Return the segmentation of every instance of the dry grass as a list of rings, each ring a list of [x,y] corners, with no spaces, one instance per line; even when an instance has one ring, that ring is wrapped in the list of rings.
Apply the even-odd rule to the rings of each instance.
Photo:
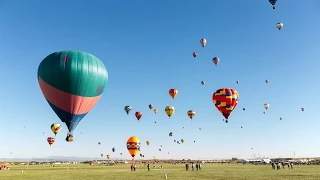
[[[259,180],[265,179],[270,180],[303,180],[320,179],[320,175],[319,166],[309,166],[305,165],[297,166],[292,170],[285,169],[277,170],[272,170],[270,165],[246,165],[210,164],[202,165],[202,171],[190,171],[186,172],[183,165],[175,165],[163,164],[166,170],[165,172],[161,169],[159,167],[148,172],[145,165],[137,165],[137,171],[131,172],[128,164],[126,165],[104,166],[74,165],[55,165],[55,167],[39,165],[21,166],[13,166],[10,170],[4,171],[0,171],[0,180],[24,180],[28,179],[33,180],[96,180],[100,179],[117,180],[155,180],[164,179],[164,173],[168,174],[168,179],[175,180],[240,180],[246,180],[250,179]]]

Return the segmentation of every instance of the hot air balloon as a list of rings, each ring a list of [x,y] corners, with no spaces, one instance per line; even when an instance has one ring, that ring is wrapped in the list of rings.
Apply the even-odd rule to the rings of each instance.
[[[133,159],[139,152],[140,150],[140,141],[138,137],[134,136],[130,137],[127,141],[127,148],[129,152]]]
[[[203,37],[200,41],[201,46],[204,47],[206,46],[207,42],[208,41],[204,38]]]
[[[98,145],[102,144],[100,143],[102,142],[98,142]]]
[[[139,111],[135,113],[135,115],[138,121],[142,118],[142,112],[139,112]]]
[[[38,80],[40,88],[45,98],[53,110],[63,123],[64,122],[68,128],[69,132],[66,140],[69,142],[73,141],[73,137],[72,133],[79,123],[94,106],[98,102],[102,95],[106,86],[108,79],[108,73],[102,61],[93,55],[88,53],[75,51],[62,51],[60,52],[56,52],[49,55],[43,59],[38,68]]]
[[[178,92],[178,90],[176,89],[170,89],[169,92],[169,94],[172,98],[173,99],[177,96]]]
[[[236,81],[237,84],[239,84],[239,81]]]
[[[101,154],[101,158],[102,157],[105,155]]]
[[[243,108],[243,112],[244,111],[247,109]]]
[[[154,110],[155,115],[158,111],[157,109],[154,109]]]
[[[110,160],[110,155],[109,154],[106,156],[108,160],[109,158]]]
[[[265,111],[262,113],[265,114]]]
[[[122,153],[119,154],[122,155]]]
[[[48,136],[47,141],[51,148],[51,145],[55,143],[55,138],[53,137],[49,137]]]
[[[205,81],[201,81],[201,85],[205,85]]]
[[[196,111],[190,110],[187,112],[187,114],[191,120],[192,120],[196,113],[194,112]]]
[[[184,139],[179,140],[182,142],[180,143],[184,143]]]
[[[181,142],[177,141],[178,144],[181,144],[179,143]]]
[[[238,93],[236,90],[229,88],[222,88],[220,89],[219,89],[214,93],[212,98],[213,102],[216,107],[222,114],[227,120],[228,118],[232,112],[236,107],[238,103],[239,94]]]
[[[176,142],[176,140],[173,141]]]
[[[171,133],[170,131],[169,136],[172,137],[173,135],[172,131]]]
[[[267,83],[270,81],[266,80],[264,81]]]
[[[281,120],[283,120],[281,116],[280,119]]]
[[[243,126],[240,127],[243,128]]]
[[[202,130],[202,128],[199,128],[199,130]]]
[[[152,104],[148,104],[150,105],[148,106],[150,110],[153,109],[153,105]]]
[[[51,129],[52,131],[55,135],[55,137],[57,133],[58,134],[61,130],[61,125],[57,123],[55,123],[51,125]]]
[[[124,107],[124,109],[127,114],[128,115],[132,109],[132,107],[128,105]]]
[[[146,143],[149,147],[150,144],[150,141],[146,141]]]
[[[267,103],[266,104],[265,102],[264,107],[266,110],[268,109],[270,105]]]
[[[161,149],[158,150],[161,151]]]
[[[112,152],[115,152],[116,150],[114,146],[112,149]]]
[[[192,54],[194,58],[199,54],[197,52],[193,52]]]
[[[301,111],[304,111],[304,108],[301,108]]]
[[[220,60],[218,57],[214,57],[212,60],[215,65],[217,66],[219,64]]]
[[[172,106],[166,106],[165,109],[165,111],[169,118],[171,118],[171,117],[174,113],[175,112],[175,108]]]
[[[195,144],[195,141],[194,142]]]
[[[278,0],[269,0],[269,1],[273,7],[274,10],[276,8],[275,5],[277,1]]]
[[[280,30],[283,28],[283,23],[279,22],[276,24],[277,29]]]

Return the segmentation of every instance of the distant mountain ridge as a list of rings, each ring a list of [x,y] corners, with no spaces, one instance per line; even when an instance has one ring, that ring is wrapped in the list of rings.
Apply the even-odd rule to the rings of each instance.
[[[106,158],[98,157],[82,157],[64,156],[47,156],[49,157],[44,157],[34,158],[36,157],[28,158],[0,158],[0,161],[75,161],[98,160],[106,160]],[[110,158],[110,160],[124,160],[126,159],[120,158]]]

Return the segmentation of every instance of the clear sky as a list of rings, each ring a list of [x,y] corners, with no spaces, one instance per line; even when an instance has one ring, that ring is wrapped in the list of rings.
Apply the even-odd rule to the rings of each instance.
[[[146,158],[209,158],[250,157],[254,154],[271,157],[292,157],[295,150],[296,156],[303,157],[320,156],[319,134],[319,97],[316,92],[319,87],[320,5],[319,0],[310,0],[303,2],[296,0],[279,0],[275,11],[267,0],[260,1],[254,0],[241,1],[231,0],[188,0],[180,1],[164,0],[160,1],[98,0],[83,1],[71,0],[42,1],[38,0],[21,1],[15,0],[0,1],[0,77],[1,81],[0,100],[0,157],[30,157],[63,156],[98,157],[102,153],[117,157],[130,158],[126,148],[126,141],[129,136],[135,135],[139,137],[142,143],[141,149]],[[57,135],[55,144],[50,148],[46,141],[47,136],[53,136],[49,125],[60,121],[42,95],[37,80],[37,68],[42,59],[51,53],[63,50],[79,50],[94,54],[104,62],[109,74],[109,80],[103,96],[94,108],[81,122],[74,132],[75,141],[69,144],[64,140],[67,133],[65,123],[61,133]],[[223,117],[212,103],[212,93],[223,86],[236,89],[240,95],[238,107],[231,115],[228,125],[222,121]],[[177,111],[169,121],[164,111],[165,105],[173,105]],[[180,92],[174,101],[168,94],[169,88],[177,88]],[[191,122],[186,114],[192,108],[197,114]],[[123,109],[126,104],[133,107],[130,116],[126,115]],[[134,116],[135,111],[143,111],[143,116],[139,123]],[[156,115],[147,108],[150,103],[160,110]],[[207,39],[207,46],[203,49],[198,41],[203,37]],[[216,56],[221,59],[220,64],[216,67],[211,60]],[[270,103],[269,111],[264,115],[263,103]],[[285,25],[281,31],[276,29],[276,22],[281,22]],[[172,141],[182,139],[186,141],[179,145]],[[198,51],[198,57],[192,58],[192,51]],[[148,148],[145,143],[148,139],[152,143]],[[204,87],[200,85],[201,80],[207,81]],[[115,153],[110,152],[113,146],[117,149]],[[173,131],[173,137],[168,136],[169,131]],[[162,144],[162,152],[157,151]]]

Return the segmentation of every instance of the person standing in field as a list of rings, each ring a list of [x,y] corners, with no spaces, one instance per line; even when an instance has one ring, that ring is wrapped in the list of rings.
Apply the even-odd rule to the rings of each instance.
[[[131,164],[130,169],[131,167],[131,171],[133,171],[133,164]]]
[[[150,170],[150,164],[147,164],[147,168],[149,172]]]
[[[185,166],[186,167],[186,171],[188,171],[189,167],[189,164],[187,162]]]
[[[199,169],[201,172],[201,163],[199,163]]]
[[[275,165],[274,161],[271,162],[272,168],[273,169],[275,169]]]
[[[193,162],[191,163],[192,171],[194,171],[194,163]]]

